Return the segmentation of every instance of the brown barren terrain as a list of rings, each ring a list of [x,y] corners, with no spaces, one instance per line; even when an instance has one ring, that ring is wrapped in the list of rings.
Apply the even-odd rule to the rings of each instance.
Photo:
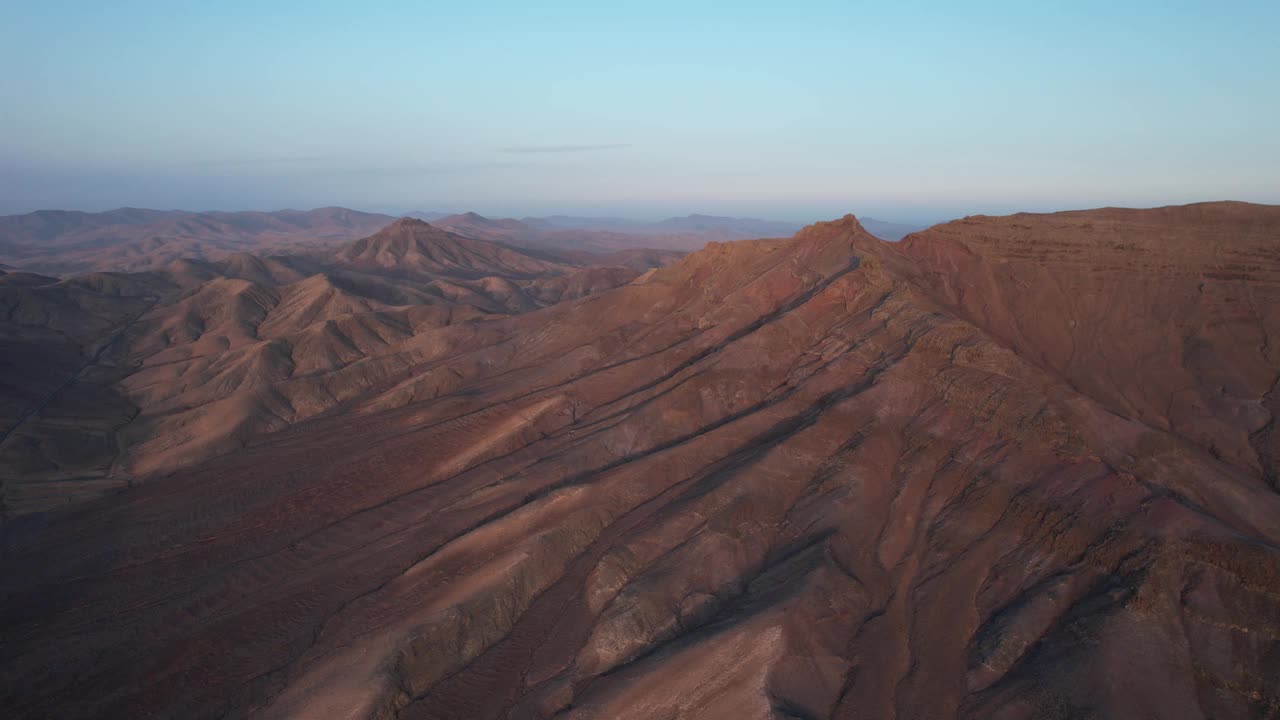
[[[1280,441],[1275,421],[1280,349],[1280,207],[1217,203],[1173,208],[965,218],[886,244],[850,217],[807,227],[792,239],[714,243],[670,266],[605,270],[405,221],[325,256],[182,264],[146,274],[1,279],[8,364],[32,380],[4,385],[6,421],[38,408],[1,447],[12,498],[0,575],[0,691],[8,718],[1084,718],[1273,718],[1280,714]],[[124,492],[85,491],[60,511],[30,487],[91,465]]]

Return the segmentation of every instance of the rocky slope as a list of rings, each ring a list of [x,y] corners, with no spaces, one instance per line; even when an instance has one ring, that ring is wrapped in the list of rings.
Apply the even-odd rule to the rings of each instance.
[[[868,235],[852,217],[807,228],[791,240],[717,244],[615,289],[518,315],[441,327],[405,346],[402,377],[361,396],[342,414],[295,424],[246,448],[79,509],[8,523],[0,584],[0,692],[12,717],[677,718],[1268,718],[1280,711],[1280,497],[1266,479],[1275,477],[1273,394],[1280,367],[1273,344],[1280,208],[1221,204],[1174,209],[964,219],[890,245]]]

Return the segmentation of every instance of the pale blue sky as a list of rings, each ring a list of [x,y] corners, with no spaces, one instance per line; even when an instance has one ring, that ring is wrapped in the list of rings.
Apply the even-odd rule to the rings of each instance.
[[[1280,2],[857,2],[289,2],[95,2],[0,0],[0,213],[52,207],[98,210],[122,205],[194,209],[267,209],[335,204],[374,210],[473,210],[492,215],[583,213],[653,216],[703,212],[808,220],[848,212],[919,223],[967,213],[1237,199],[1280,203]]]

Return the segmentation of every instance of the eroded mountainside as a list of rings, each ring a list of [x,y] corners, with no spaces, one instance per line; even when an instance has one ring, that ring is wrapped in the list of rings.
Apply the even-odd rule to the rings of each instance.
[[[0,497],[7,515],[63,506],[237,448],[257,437],[305,419],[341,409],[350,412],[408,376],[416,357],[436,346],[435,329],[458,324],[468,333],[485,334],[484,321],[531,310],[625,284],[651,265],[674,260],[670,253],[639,254],[614,264],[611,255],[564,259],[449,233],[420,221],[405,219],[326,254],[262,257],[240,253],[215,262],[182,259],[151,273],[85,275],[66,280],[15,272],[0,275],[0,340],[4,348],[3,436],[0,440]]]
[[[2,691],[12,717],[503,718],[1273,718],[1280,709],[1280,515],[1275,444],[1280,207],[1213,204],[1170,209],[965,218],[890,244],[871,238],[852,217],[808,227],[791,240],[717,244],[611,290],[481,322],[436,323],[395,354],[396,372],[366,380],[345,413],[295,423],[240,450],[66,512],[21,518],[6,525],[0,620]],[[281,304],[229,287],[268,317]],[[269,368],[271,340],[250,345]]]

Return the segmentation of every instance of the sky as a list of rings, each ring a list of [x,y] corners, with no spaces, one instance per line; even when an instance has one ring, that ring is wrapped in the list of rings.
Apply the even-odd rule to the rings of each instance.
[[[1169,204],[1226,198],[1280,204],[1280,2],[1036,1],[641,2],[219,1],[204,2],[0,0],[0,214],[47,208],[98,210],[126,206],[197,210],[343,206],[375,211],[436,210],[515,216],[566,213],[652,218],[698,212],[805,221],[848,213],[921,224],[967,214]]]

